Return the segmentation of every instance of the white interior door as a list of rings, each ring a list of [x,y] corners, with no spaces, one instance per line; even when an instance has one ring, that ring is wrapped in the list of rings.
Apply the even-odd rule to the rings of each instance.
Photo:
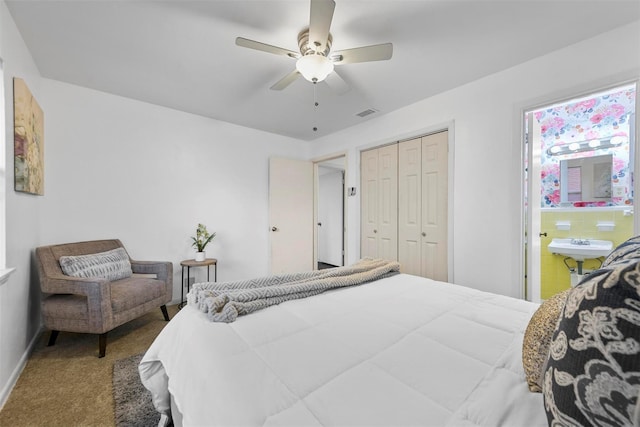
[[[401,142],[398,147],[398,259],[401,265],[401,271],[404,273],[422,276],[421,247],[421,216],[422,172],[421,137],[411,140]]]
[[[361,257],[367,257],[397,260],[398,252],[398,202],[397,198],[398,172],[398,144],[393,144],[383,147],[361,152],[361,186],[362,190],[361,207]]]
[[[448,133],[446,131],[399,143],[398,152],[398,257],[403,272],[444,281],[448,279],[448,220],[447,216],[448,196]]]
[[[398,185],[398,148],[397,144],[393,144],[378,149],[379,196],[378,203],[378,257],[389,260],[398,260],[398,201],[397,197]]]
[[[330,168],[319,167],[318,186],[318,221],[317,225],[318,247],[318,261],[335,266],[343,266],[343,232],[344,226],[343,222],[344,202],[344,171]]]
[[[379,213],[378,206],[378,150],[368,150],[361,153],[361,252],[360,256],[363,258],[367,257],[378,258],[378,217]]]
[[[313,207],[313,162],[281,158],[270,158],[269,171],[269,205],[271,256],[271,274],[288,272],[307,271],[313,270],[313,220],[314,216]]]
[[[527,123],[528,131],[528,154],[527,213],[528,217],[526,238],[527,244],[527,274],[526,283],[527,291],[526,299],[530,301],[541,302],[541,239],[540,237],[541,229],[541,131],[540,125],[530,112]]]
[[[421,210],[422,218],[421,222],[422,230],[421,234],[422,238],[422,275],[435,280],[448,281],[448,130],[422,137],[422,195],[421,200],[422,206]]]

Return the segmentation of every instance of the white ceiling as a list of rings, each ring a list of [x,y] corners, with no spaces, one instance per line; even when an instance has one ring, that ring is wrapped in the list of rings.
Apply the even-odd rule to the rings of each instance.
[[[309,0],[221,0],[201,1],[171,0],[69,1],[47,0],[18,1],[6,0],[8,7],[43,77],[49,78],[220,120],[304,140],[312,140],[387,113],[428,97],[601,33],[640,19],[640,0],[564,1],[529,0],[475,1],[443,0],[337,0],[332,26],[333,51],[388,42],[394,45],[393,58],[389,61],[340,65],[335,69],[352,89],[338,96],[323,82],[316,86],[319,106],[314,108],[314,85],[301,78],[283,91],[273,91],[268,88],[295,68],[294,59],[235,46],[235,37],[240,36],[297,51],[297,34],[309,24]],[[371,108],[379,111],[362,119],[355,114]],[[594,52],[594,61],[606,60],[606,52]]]

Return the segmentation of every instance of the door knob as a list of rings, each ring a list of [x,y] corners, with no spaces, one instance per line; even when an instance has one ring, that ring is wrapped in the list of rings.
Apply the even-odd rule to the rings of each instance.
[[[426,237],[426,232],[422,232],[421,235],[424,237]]]
[[[318,226],[322,226],[322,223],[320,222],[317,223]]]
[[[275,232],[278,231],[278,228],[274,226],[271,228],[271,231]]]
[[[373,233],[377,233],[377,230],[375,229],[374,228]]]

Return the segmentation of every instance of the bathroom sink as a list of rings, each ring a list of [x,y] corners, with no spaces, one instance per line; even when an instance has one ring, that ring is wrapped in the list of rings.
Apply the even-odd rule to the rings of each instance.
[[[570,257],[577,261],[583,261],[586,259],[593,259],[609,255],[613,248],[613,242],[604,240],[587,239],[553,238],[551,243],[549,243],[548,248],[549,252]]]

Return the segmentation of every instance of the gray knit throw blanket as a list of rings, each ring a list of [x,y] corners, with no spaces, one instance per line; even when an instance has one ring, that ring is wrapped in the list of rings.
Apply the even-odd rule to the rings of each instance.
[[[399,273],[400,266],[398,262],[379,259],[365,258],[350,266],[298,273],[291,273],[275,275],[249,280],[218,283],[208,282],[194,284],[187,297],[188,304],[206,313],[210,321],[229,323],[235,321],[238,316],[247,314],[285,301],[307,297],[319,294],[327,290],[363,284]]]

